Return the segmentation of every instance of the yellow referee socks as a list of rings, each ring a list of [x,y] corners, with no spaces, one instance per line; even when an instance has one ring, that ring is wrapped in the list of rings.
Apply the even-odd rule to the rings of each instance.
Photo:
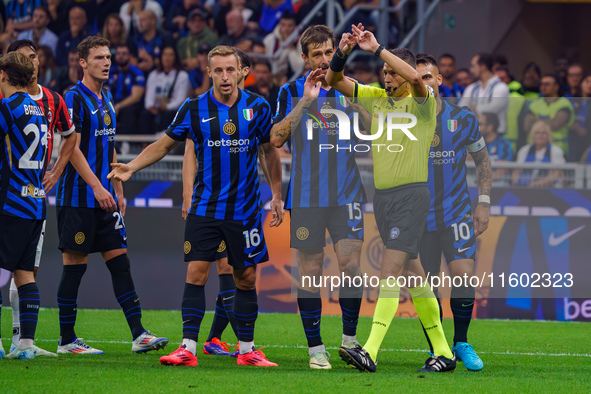
[[[377,301],[373,317],[373,322],[370,336],[364,347],[374,362],[376,361],[378,352],[392,320],[396,313],[399,304],[400,288],[397,283],[393,286],[387,286],[387,279],[381,279],[380,284],[379,297]]]
[[[409,289],[414,306],[432,345],[434,354],[436,356],[442,355],[447,358],[452,358],[453,354],[448,345],[441,324],[438,302],[434,294],[430,288],[428,282],[423,282],[424,285]]]

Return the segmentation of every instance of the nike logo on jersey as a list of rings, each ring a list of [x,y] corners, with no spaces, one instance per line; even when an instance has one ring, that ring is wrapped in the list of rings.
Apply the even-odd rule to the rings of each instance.
[[[581,226],[576,228],[558,237],[555,237],[554,232],[551,233],[549,237],[548,242],[550,246],[556,246],[560,244],[578,232],[585,228],[585,224]]]
[[[352,230],[354,232],[360,231],[363,229],[361,228],[357,228],[353,227]]]
[[[216,118],[217,117],[213,117],[208,119],[202,118],[202,122],[205,123],[206,123]]]
[[[93,115],[97,113],[98,111],[98,109],[97,109],[93,111],[92,112]]]
[[[458,253],[462,253],[470,249],[470,247],[466,247],[468,248],[458,248]]]
[[[250,252],[248,256],[249,258],[253,258],[262,252],[258,252],[254,254],[250,254]]]

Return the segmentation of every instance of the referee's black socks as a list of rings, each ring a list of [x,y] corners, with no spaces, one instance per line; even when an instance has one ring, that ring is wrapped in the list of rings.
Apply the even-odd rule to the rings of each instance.
[[[106,264],[111,274],[114,293],[124,313],[131,331],[134,340],[141,335],[144,331],[141,321],[141,307],[139,299],[136,293],[130,269],[130,262],[127,254],[122,254],[107,261]]]
[[[57,301],[59,309],[60,337],[60,345],[65,345],[73,342],[76,338],[74,328],[76,320],[77,310],[77,300],[78,290],[83,276],[87,268],[87,264],[80,264],[76,265],[64,265],[60,282],[58,287],[57,296]]]

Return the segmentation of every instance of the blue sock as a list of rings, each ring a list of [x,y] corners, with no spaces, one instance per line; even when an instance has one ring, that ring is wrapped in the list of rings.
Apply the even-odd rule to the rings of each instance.
[[[29,339],[34,340],[38,317],[40,302],[39,290],[37,284],[33,282],[18,287],[21,331],[21,339]]]
[[[83,276],[87,268],[87,264],[82,264],[78,265],[64,265],[60,282],[58,287],[57,296],[57,301],[59,309],[60,337],[60,345],[65,345],[73,342],[77,338],[74,329],[76,320],[77,310],[77,300],[78,290]]]
[[[229,322],[222,300],[222,296],[219,292],[216,298],[215,312],[213,320],[209,335],[207,340],[208,342],[215,338],[221,339],[223,332],[227,326]]]
[[[237,287],[234,302],[234,314],[236,319],[239,341],[244,342],[253,342],[255,325],[258,314],[258,306],[256,289],[248,290],[242,290]]]
[[[131,331],[134,340],[145,331],[141,322],[141,307],[139,299],[136,293],[130,270],[130,262],[127,254],[123,254],[107,261],[106,264],[111,274],[112,282],[114,293],[124,313]]]
[[[185,283],[182,305],[183,333],[183,338],[193,340],[197,342],[201,323],[203,318],[206,304],[204,286],[194,285],[187,283]]]
[[[322,301],[319,292],[315,293],[298,288],[297,299],[304,330],[307,340],[309,348],[319,346],[323,344],[320,333],[320,328],[322,309]]]
[[[363,293],[363,287],[349,286],[347,284],[343,284],[340,289],[339,294],[339,303],[342,311],[343,331],[343,335],[351,336],[355,336],[357,327]]]

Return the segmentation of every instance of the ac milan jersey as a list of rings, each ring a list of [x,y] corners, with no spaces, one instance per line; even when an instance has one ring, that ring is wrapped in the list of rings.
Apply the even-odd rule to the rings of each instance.
[[[42,183],[45,162],[48,127],[46,119],[41,109],[37,104],[27,93],[21,92],[16,93],[0,102],[0,214],[28,219],[41,220],[46,219],[46,211],[45,194]]]

